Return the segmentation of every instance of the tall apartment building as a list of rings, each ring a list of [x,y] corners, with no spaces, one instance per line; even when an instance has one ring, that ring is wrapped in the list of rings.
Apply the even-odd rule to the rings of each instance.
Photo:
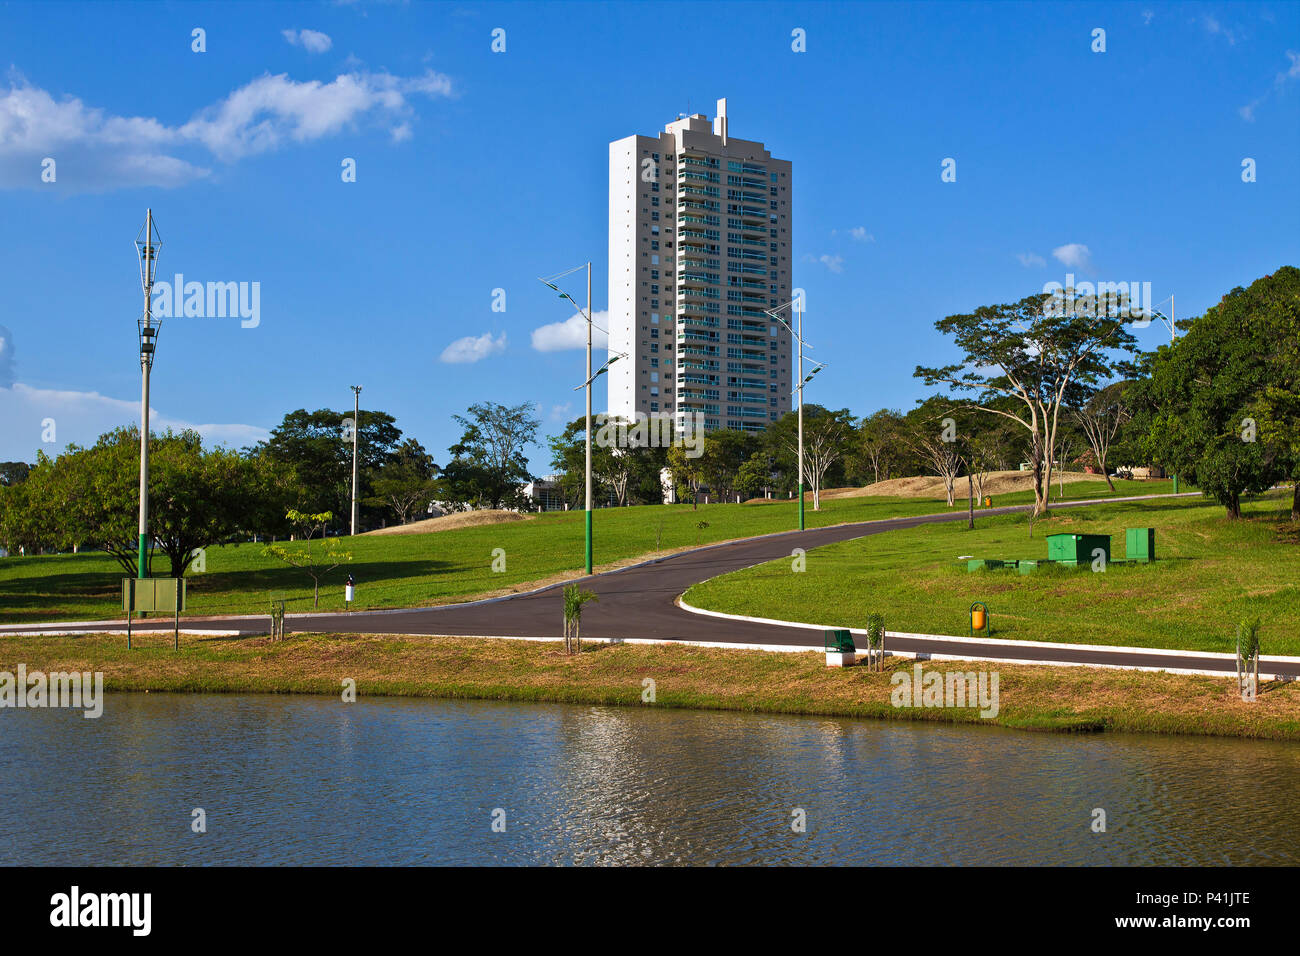
[[[729,137],[725,98],[719,101],[714,121],[699,113],[668,124],[658,136],[633,135],[610,144],[609,203],[609,306],[610,352],[628,354],[609,371],[609,415],[632,419],[638,412],[648,416],[672,416],[678,428],[702,415],[705,429],[761,430],[791,410],[792,365],[790,336],[765,313],[791,301],[791,163],[773,158],[761,143]]]

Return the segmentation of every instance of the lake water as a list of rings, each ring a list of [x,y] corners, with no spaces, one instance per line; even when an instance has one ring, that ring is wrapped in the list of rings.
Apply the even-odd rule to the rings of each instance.
[[[383,699],[347,703],[319,697],[109,694],[100,720],[61,710],[0,710],[0,863],[9,864],[906,864],[1293,864],[1300,860],[1300,746],[1231,740],[1017,732],[987,727],[600,707]],[[1092,832],[1093,808],[1105,809],[1107,833]],[[206,812],[207,833],[191,832],[193,809]],[[497,810],[504,811],[504,833],[491,828]],[[803,812],[807,830],[795,833],[796,809]]]

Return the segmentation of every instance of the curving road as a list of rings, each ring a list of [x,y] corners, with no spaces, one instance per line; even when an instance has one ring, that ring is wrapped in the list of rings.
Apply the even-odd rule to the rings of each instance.
[[[579,579],[601,599],[584,607],[582,626],[583,637],[622,640],[671,640],[743,645],[822,646],[819,630],[768,623],[731,620],[697,614],[678,607],[675,600],[690,586],[716,576],[790,555],[794,547],[809,549],[892,530],[966,519],[965,511],[849,524],[804,531],[785,532],[714,545]],[[466,604],[385,611],[289,615],[289,629],[296,631],[514,637],[558,637],[562,626],[562,583],[535,591]],[[1077,647],[1066,644],[1040,646],[890,635],[890,650],[924,655],[1078,664],[1095,664],[1233,672],[1231,658],[1192,655],[1173,658],[1168,654]],[[244,616],[185,621],[186,631],[227,630],[267,631],[267,616]],[[123,629],[123,622],[96,622],[87,624],[2,627],[3,632],[42,630],[78,633]],[[1300,677],[1300,662],[1262,659],[1262,670],[1279,676]],[[1134,501],[1171,496],[1150,495],[1063,503],[1056,507]],[[1024,510],[1023,506],[981,510],[980,515],[1003,514]],[[141,623],[146,629],[160,626],[155,622]]]

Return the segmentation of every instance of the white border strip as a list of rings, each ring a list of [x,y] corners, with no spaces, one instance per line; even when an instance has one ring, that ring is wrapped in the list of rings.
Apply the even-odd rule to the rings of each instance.
[[[1050,650],[1063,649],[1111,654],[1148,654],[1178,658],[1208,658],[1235,662],[1235,655],[1221,652],[1201,652],[1174,649],[1032,641],[1023,641],[886,631],[886,635],[902,638],[1005,647],[1031,647]],[[1029,665],[1097,667],[1218,676],[1235,676],[1234,672],[1203,669],[1124,664],[1042,660],[900,651],[896,655],[938,660],[977,660]],[[687,612],[728,620],[812,630],[843,629],[835,626],[786,621],[725,613],[694,607],[680,597],[674,603]],[[1260,658],[1261,667],[1267,663],[1300,663],[1300,656],[1269,656]],[[1293,676],[1274,673],[1260,673],[1260,679],[1288,681],[1297,680]],[[866,636],[864,628],[847,628],[851,633]]]

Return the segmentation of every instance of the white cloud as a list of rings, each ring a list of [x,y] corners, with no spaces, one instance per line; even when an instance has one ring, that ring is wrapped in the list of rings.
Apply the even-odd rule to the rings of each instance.
[[[1027,268],[1037,267],[1040,268],[1046,266],[1046,262],[1044,258],[1034,253],[1017,253],[1016,257],[1022,265]]]
[[[532,346],[536,351],[547,352],[586,348],[587,324],[584,316],[579,311],[565,321],[548,324],[533,330],[531,337]],[[608,311],[595,311],[592,316],[593,323],[592,334],[593,349],[608,349],[608,333],[602,330],[608,328]]]
[[[15,379],[14,352],[12,333],[7,327],[0,325],[0,388],[9,388],[13,386]]]
[[[565,403],[561,405],[552,405],[550,412],[550,419],[554,421],[561,421],[566,419],[571,407],[571,403]]]
[[[824,254],[816,259],[827,267],[830,272],[837,273],[843,273],[843,256]]]
[[[859,226],[851,229],[850,232],[854,240],[861,242],[875,242],[874,236],[866,231],[865,227]]]
[[[213,158],[228,162],[286,146],[324,139],[367,122],[386,122],[396,143],[409,138],[413,97],[446,97],[453,94],[450,78],[428,71],[419,76],[401,77],[384,72],[349,72],[328,81],[294,81],[284,74],[260,76],[196,113],[182,125],[170,126],[153,117],[113,115],[71,96],[59,99],[19,78],[0,94],[0,188],[52,188],[41,181],[42,159],[55,159],[58,187],[86,190],[99,190],[141,185],[175,187],[212,174],[203,163]]]
[[[1229,45],[1235,45],[1237,39],[1237,35],[1235,31],[1222,25],[1214,16],[1204,16],[1203,21],[1206,30],[1212,35],[1218,35],[1223,37],[1227,41]]]
[[[1278,73],[1275,80],[1275,84],[1280,87],[1285,84],[1288,80],[1293,79],[1300,78],[1300,52],[1287,49],[1286,54],[1290,61],[1290,66],[1288,69]]]
[[[507,337],[505,331],[495,338],[489,331],[480,336],[467,336],[456,340],[446,347],[439,358],[441,362],[453,364],[465,364],[474,363],[505,350],[507,343]]]
[[[1154,12],[1149,9],[1143,9],[1142,14],[1144,25],[1149,25],[1152,21],[1154,17]]]
[[[1053,249],[1052,256],[1065,265],[1073,268],[1086,269],[1091,269],[1091,254],[1089,249],[1086,245],[1078,243],[1071,243]]]
[[[1292,50],[1287,50],[1286,55],[1290,61],[1290,67],[1275,74],[1274,89],[1281,91],[1290,80],[1300,78],[1300,52]],[[1256,109],[1267,100],[1271,91],[1265,91],[1265,93],[1248,104],[1238,108],[1239,115],[1245,122],[1254,122]]]
[[[288,142],[306,142],[337,134],[372,113],[401,115],[409,111],[408,95],[448,96],[452,92],[449,78],[429,71],[421,77],[403,78],[386,73],[341,74],[328,84],[317,81],[296,82],[284,75],[264,75],[230,94],[226,99],[203,110],[177,131],[184,138],[201,142],[218,158],[229,161],[278,148]]]
[[[324,33],[309,29],[304,29],[297,31],[290,29],[282,30],[282,34],[291,45],[300,46],[308,52],[314,54],[324,53],[332,47],[332,39]]]
[[[113,398],[94,392],[34,388],[16,382],[10,389],[0,391],[0,459],[33,461],[39,448],[52,455],[71,442],[86,445],[91,444],[102,434],[114,428],[139,422],[139,400]],[[269,437],[268,429],[246,424],[197,424],[161,413],[151,406],[151,431],[195,429],[202,436],[206,445],[248,446]],[[41,444],[44,419],[54,419],[57,444]]]

